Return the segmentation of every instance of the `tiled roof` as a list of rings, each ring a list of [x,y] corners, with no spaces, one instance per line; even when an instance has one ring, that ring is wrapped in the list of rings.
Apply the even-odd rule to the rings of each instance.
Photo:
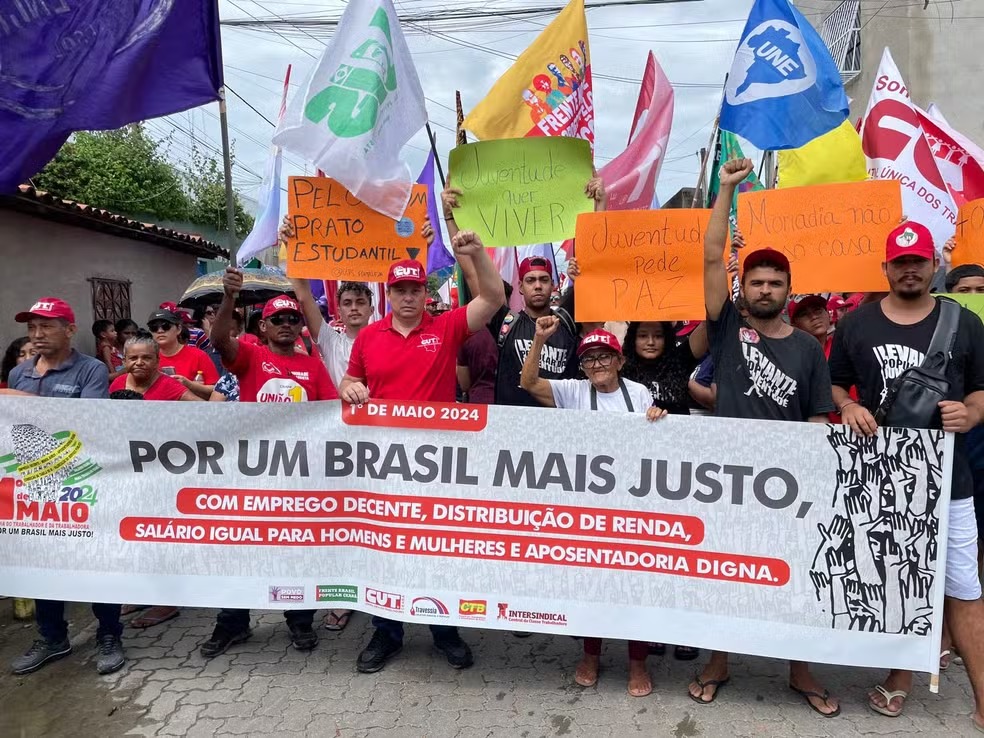
[[[186,233],[148,223],[143,223],[113,212],[74,201],[62,199],[44,191],[40,191],[28,185],[20,185],[18,195],[0,197],[0,206],[43,218],[126,238],[143,241],[177,251],[208,259],[229,258],[229,251],[199,235]]]

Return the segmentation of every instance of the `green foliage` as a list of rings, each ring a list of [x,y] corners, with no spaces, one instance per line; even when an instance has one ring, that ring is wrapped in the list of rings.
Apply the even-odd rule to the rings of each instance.
[[[134,124],[115,131],[76,133],[61,149],[56,156],[32,181],[37,188],[57,196],[133,217],[171,223],[187,223],[220,232],[226,232],[225,190],[222,166],[214,157],[206,156],[196,148],[192,150],[191,161],[180,168],[168,161],[166,154],[169,141],[159,142],[149,137],[141,124]],[[238,195],[234,192],[236,235],[243,239],[252,228],[253,218],[246,212]]]

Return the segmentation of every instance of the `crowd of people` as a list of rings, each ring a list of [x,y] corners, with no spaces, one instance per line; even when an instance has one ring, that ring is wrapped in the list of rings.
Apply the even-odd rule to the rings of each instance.
[[[141,327],[131,320],[95,323],[96,357],[85,356],[72,347],[77,326],[70,305],[48,296],[14,318],[28,329],[4,354],[1,393],[52,397],[198,401],[279,402],[395,400],[474,403],[645,414],[654,423],[669,413],[797,422],[842,423],[858,436],[872,436],[880,425],[941,429],[957,434],[945,569],[945,638],[941,669],[961,660],[977,700],[973,723],[984,732],[984,604],[981,599],[978,539],[984,529],[984,440],[978,427],[984,418],[984,326],[977,316],[932,292],[984,292],[984,265],[949,267],[952,241],[941,249],[942,261],[927,228],[906,220],[886,236],[884,267],[888,292],[863,295],[796,295],[790,262],[778,248],[757,248],[725,265],[727,244],[745,248],[739,233],[729,240],[729,211],[735,189],[753,170],[749,159],[726,162],[704,243],[705,322],[578,323],[574,318],[579,265],[570,261],[571,286],[560,295],[550,260],[530,257],[518,266],[522,310],[509,309],[508,291],[476,233],[458,230],[454,217],[460,193],[451,187],[442,192],[443,213],[454,251],[472,299],[463,307],[445,306],[428,294],[425,266],[411,259],[391,264],[386,285],[389,312],[373,322],[373,293],[361,283],[342,283],[331,316],[325,316],[304,280],[293,280],[294,296],[275,296],[254,314],[244,315],[236,308],[243,277],[234,267],[226,269],[222,299],[186,317],[175,304],[163,304]],[[124,664],[121,612],[144,611],[130,625],[151,628],[178,615],[176,607],[96,604],[99,673],[113,672]],[[71,652],[62,602],[37,601],[38,639],[11,666],[16,674],[30,673]],[[373,635],[356,660],[359,672],[379,672],[402,648],[404,623],[376,616]],[[200,654],[208,659],[251,637],[249,611],[222,609]],[[835,717],[840,703],[814,678],[807,663],[790,662],[788,684],[818,715]],[[912,684],[911,672],[893,671],[867,695],[870,708],[889,717],[901,715]],[[688,687],[692,700],[703,705],[713,703],[729,680],[728,654],[715,651]],[[666,652],[665,643],[629,642],[629,693],[640,698],[653,692],[646,657]],[[435,646],[457,670],[473,665],[473,652],[454,626],[430,626]],[[285,612],[290,639],[296,649],[313,649],[319,641],[313,610]],[[573,677],[580,686],[597,683],[602,641],[587,636]],[[917,373],[936,371],[940,400],[927,406],[911,379]],[[324,616],[323,627],[342,631],[352,611],[335,609]],[[607,202],[603,183],[595,177],[584,191],[600,210]],[[672,653],[681,661],[700,657],[696,648],[678,644]]]

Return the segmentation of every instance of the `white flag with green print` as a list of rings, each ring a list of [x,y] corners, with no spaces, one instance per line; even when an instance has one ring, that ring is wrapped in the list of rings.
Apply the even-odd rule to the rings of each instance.
[[[422,88],[391,0],[351,0],[345,10],[331,42],[313,71],[292,99],[273,139],[275,144],[314,163],[322,172],[338,181],[370,207],[395,219],[401,218],[409,199],[413,182],[412,174],[400,155],[405,144],[426,124],[427,116]]]

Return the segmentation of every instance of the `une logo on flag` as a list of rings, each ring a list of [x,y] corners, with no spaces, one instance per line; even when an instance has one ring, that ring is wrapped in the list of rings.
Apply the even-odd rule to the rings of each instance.
[[[736,64],[728,80],[726,91],[728,104],[738,105],[765,99],[794,95],[810,88],[816,83],[816,66],[799,28],[781,19],[772,19],[759,24],[742,40],[736,55],[736,61],[741,58],[743,65]]]

